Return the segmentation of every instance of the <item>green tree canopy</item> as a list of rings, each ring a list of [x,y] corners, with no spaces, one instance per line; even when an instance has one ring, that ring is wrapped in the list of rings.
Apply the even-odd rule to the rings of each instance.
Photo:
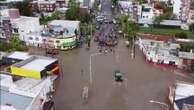
[[[58,19],[62,19],[62,15],[64,14],[58,11],[54,11],[56,12],[53,12],[51,16],[44,16],[42,13],[40,19],[40,23],[44,25],[47,25],[48,22],[52,20]]]
[[[179,32],[181,33],[177,33],[176,32],[175,37],[179,38],[186,39],[188,38],[187,34],[183,32]]]
[[[132,39],[136,34],[139,30],[139,26],[134,22],[129,20],[128,17],[129,16],[123,15],[119,17],[118,20],[119,26],[123,33],[126,34],[127,34],[128,40],[131,41]]]
[[[4,42],[0,42],[0,51],[22,51],[27,49],[27,45],[26,47],[25,43],[18,39],[20,38],[16,37],[12,37],[9,42],[10,43]]]
[[[128,40],[131,41],[133,40],[131,39],[137,35],[135,34],[139,31],[139,27],[135,22],[131,21],[127,21],[126,26],[127,24],[127,30]]]
[[[70,0],[68,6],[69,4],[69,8],[66,12],[66,19],[71,20],[76,20],[78,18],[79,12],[79,4],[76,3],[76,0]]]
[[[110,0],[112,1],[112,5],[115,6],[117,5],[118,1],[119,0]]]
[[[187,43],[179,45],[181,46],[181,50],[180,48],[181,51],[190,52],[191,49],[194,49],[194,44],[192,43]]]
[[[192,32],[194,32],[194,23],[193,23],[189,26],[189,30]]]
[[[30,1],[29,0],[25,0],[21,2],[18,2],[14,3],[14,5],[13,6],[18,9],[19,9],[20,14],[24,16],[31,16],[32,15],[32,11],[30,5]]]

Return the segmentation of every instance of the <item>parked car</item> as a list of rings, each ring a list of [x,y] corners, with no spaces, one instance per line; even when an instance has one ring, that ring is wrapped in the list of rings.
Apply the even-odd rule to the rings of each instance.
[[[97,16],[96,19],[97,22],[102,22],[104,20],[104,16]]]
[[[115,19],[112,20],[112,21],[115,25],[117,23]]]
[[[100,26],[98,25],[96,25],[96,29],[99,30],[100,28]]]

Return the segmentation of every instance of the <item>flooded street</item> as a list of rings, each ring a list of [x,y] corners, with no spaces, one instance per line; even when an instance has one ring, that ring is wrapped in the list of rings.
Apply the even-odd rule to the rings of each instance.
[[[172,85],[175,81],[179,80],[184,81],[189,81],[192,79],[183,78],[183,77],[170,72],[165,71],[156,68],[150,64],[146,63],[141,52],[136,47],[136,55],[135,59],[131,59],[129,56],[128,48],[125,47],[123,39],[119,43],[115,48],[115,53],[102,54],[92,57],[91,63],[91,67],[92,75],[90,74],[89,65],[90,59],[90,55],[98,52],[97,45],[93,42],[90,50],[86,50],[84,45],[81,49],[70,50],[61,52],[59,56],[59,61],[62,66],[62,71],[61,77],[56,82],[56,91],[54,96],[55,102],[55,110],[164,110],[164,108],[160,105],[149,103],[149,100],[155,100],[168,103],[167,99],[168,91],[168,86]],[[114,82],[113,71],[118,69],[125,73],[124,75],[125,81],[120,85]],[[83,86],[89,86],[89,97],[86,103],[81,97],[82,91]],[[90,77],[92,77],[92,83],[90,83]],[[83,73],[80,71],[83,70]]]
[[[149,100],[153,100],[163,102],[169,104],[168,99],[168,87],[172,85],[177,81],[192,81],[193,79],[184,75],[176,74],[167,70],[163,70],[155,67],[145,61],[144,57],[141,51],[136,46],[136,51],[135,58],[131,60],[129,53],[130,53],[124,42],[126,42],[120,38],[117,46],[113,48],[113,52],[109,52],[105,54],[99,54],[98,44],[94,40],[94,36],[91,43],[91,46],[89,50],[86,49],[87,45],[83,45],[82,48],[75,49],[67,51],[61,51],[57,57],[61,66],[61,77],[55,82],[55,86],[56,90],[54,94],[54,98],[55,104],[54,106],[55,110],[165,110],[165,107],[154,103],[150,103]],[[124,81],[120,84],[115,82],[113,74],[115,70],[121,70],[124,74]],[[102,14],[111,14],[111,4],[109,0],[102,2]],[[82,91],[84,87],[89,87],[89,95],[87,100],[82,100]],[[99,33],[103,35],[110,29],[111,25],[104,25],[105,27]],[[33,52],[37,54],[44,54],[46,50],[38,50],[34,49]],[[172,109],[170,106],[170,110]]]

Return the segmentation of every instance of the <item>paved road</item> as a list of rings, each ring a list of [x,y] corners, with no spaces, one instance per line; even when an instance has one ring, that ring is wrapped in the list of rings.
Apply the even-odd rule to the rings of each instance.
[[[99,31],[98,29],[95,35],[97,37],[98,41],[101,41],[105,43],[106,41],[106,43],[110,41],[115,42],[116,42],[116,38],[112,37],[114,38],[112,38],[109,36],[116,35],[116,30],[115,32],[116,27],[115,24],[112,23],[112,24],[106,22],[107,21],[112,21],[113,19],[112,11],[111,7],[111,3],[110,0],[101,0],[101,11],[99,15],[103,15],[106,19],[105,21],[104,19],[104,22],[100,23],[97,22],[97,25],[101,26],[100,27]]]

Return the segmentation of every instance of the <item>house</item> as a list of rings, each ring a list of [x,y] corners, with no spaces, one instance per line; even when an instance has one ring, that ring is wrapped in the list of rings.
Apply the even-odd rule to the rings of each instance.
[[[12,34],[12,30],[11,23],[9,18],[0,16],[0,40],[7,41],[11,38]]]
[[[187,25],[188,23],[189,25],[193,23],[194,23],[194,2],[192,0],[190,7],[189,13],[187,21]]]
[[[122,14],[126,13],[127,14],[131,12],[132,14],[132,9],[133,5],[132,1],[118,1],[118,4],[121,10],[120,9],[121,13]]]
[[[138,20],[138,23],[141,24],[152,24],[155,17],[160,15],[162,12],[162,10],[156,9],[155,9],[153,4],[143,4],[142,7],[141,15]]]
[[[11,74],[25,77],[30,77],[34,78],[39,79],[43,78],[49,75],[55,75],[53,74],[58,75],[59,73],[59,67],[57,59],[49,58],[50,57],[37,56],[33,56],[23,61],[21,61],[12,65],[11,65],[10,69],[11,67]]]
[[[139,35],[138,36],[138,44],[140,49],[143,53],[147,61],[153,63],[166,66],[173,66],[177,67],[178,66],[180,61],[179,60],[178,53],[177,49],[180,48],[180,45],[175,43],[171,42],[173,39],[174,38],[170,36],[166,37],[159,35],[152,35],[144,34],[146,35],[141,34]]]
[[[188,52],[181,52],[180,50],[179,54],[180,62],[180,68],[190,70],[194,70],[194,53]]]
[[[20,16],[20,17],[15,19],[11,19],[11,22],[13,30],[14,33],[18,33],[19,35],[19,39],[23,41],[25,40],[25,35],[28,35],[26,34],[34,32],[38,32],[42,29],[41,28],[39,20],[39,17],[32,17]]]
[[[182,4],[181,5],[181,10],[180,19],[183,23],[187,23],[188,17],[189,19],[189,14],[190,10],[191,0],[181,0]]]
[[[37,1],[33,1],[29,4],[31,4],[31,7],[33,11],[46,12],[51,12],[55,11],[56,7],[56,1],[51,0],[53,1],[45,1],[47,0],[43,1],[45,0],[41,1],[43,0],[39,0]],[[61,3],[60,7],[62,5]]]
[[[59,69],[58,60],[53,58],[41,56],[34,55],[30,55],[30,54],[26,52],[22,52],[16,51],[3,56],[2,61],[6,64],[10,65],[10,72],[13,76],[14,75],[25,77],[32,77],[37,79],[41,79],[46,77],[47,76],[53,75],[54,76],[58,76],[59,74]]]
[[[152,6],[149,4],[143,4],[142,7],[142,12],[141,19],[150,19],[154,18],[154,14]]]
[[[132,19],[136,22],[138,22],[138,21],[141,17],[142,10],[142,6],[138,4],[135,3],[133,6],[133,7],[132,11],[133,9],[132,13],[133,11],[132,15]]]
[[[68,6],[68,0],[56,0],[56,8],[67,8]]]
[[[79,3],[80,7],[83,8],[91,9],[93,7],[95,0],[77,0],[77,3]]]
[[[11,9],[4,9],[0,11],[0,14],[4,17],[11,19],[15,19],[20,17],[20,15],[19,10],[14,8],[9,8]]]
[[[28,33],[25,37],[24,41],[26,42],[26,45],[34,46],[41,47],[43,46],[43,40],[41,35],[40,32],[31,32],[33,33]]]
[[[0,73],[0,91],[1,95],[0,102],[0,109],[3,110],[44,110],[40,108],[46,104],[46,103],[48,99],[48,93],[52,92],[53,90],[53,82],[50,76],[44,79],[39,80],[31,78],[24,78],[20,77],[19,79],[15,80],[13,80],[14,76],[11,76],[6,74]],[[48,109],[46,110],[52,110],[50,109],[52,108]]]
[[[177,19],[180,19],[181,9],[181,4],[182,4],[181,0],[173,0],[173,14],[176,15]]]
[[[169,99],[171,103],[173,106],[174,110],[193,110],[194,108],[194,84],[187,83],[183,82],[179,82],[173,87],[169,87]]]
[[[191,0],[174,0],[173,3],[173,14],[176,15],[177,19],[181,20],[183,23],[187,23],[187,19],[189,18],[189,14],[191,2]]]
[[[41,34],[43,38],[43,44],[44,44],[49,48],[54,48],[63,50],[70,49],[76,47],[76,42],[78,38],[79,40],[79,26],[80,22],[78,21],[62,20],[54,20],[48,23],[48,27],[43,30]]]
[[[21,61],[23,61],[31,57],[32,56],[28,54],[30,53],[25,52],[15,51],[16,52],[12,52],[7,54],[2,57],[2,61],[6,64],[11,65]]]

